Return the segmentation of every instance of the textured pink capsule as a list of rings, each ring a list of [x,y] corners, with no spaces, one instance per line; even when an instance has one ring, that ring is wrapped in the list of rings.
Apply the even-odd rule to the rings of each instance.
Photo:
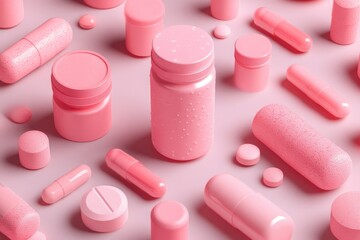
[[[51,18],[26,36],[0,54],[0,81],[7,83],[14,83],[44,64],[68,46],[72,39],[72,29],[69,23],[63,19],[59,18]]]
[[[320,188],[326,190],[336,189],[346,181],[350,174],[352,166],[352,162],[350,156],[333,142],[319,134],[297,115],[284,106],[276,104],[272,104],[264,107],[258,112],[254,118],[252,125],[252,130],[255,136],[279,156],[284,161],[315,185]]]

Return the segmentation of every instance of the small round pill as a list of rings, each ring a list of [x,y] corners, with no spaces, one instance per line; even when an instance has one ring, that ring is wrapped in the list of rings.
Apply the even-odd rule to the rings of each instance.
[[[49,140],[46,134],[40,131],[35,130],[31,130],[24,133],[19,137],[18,141],[19,159],[22,166],[28,169],[34,170],[43,168],[43,167],[47,166],[51,158],[49,144]]]
[[[271,187],[273,188],[278,187],[283,183],[283,173],[281,169],[274,167],[269,167],[271,168],[267,168],[263,173],[263,182],[266,186]]]
[[[28,240],[46,240],[46,238],[45,234],[44,234],[41,232],[37,231],[34,235],[27,239]]]
[[[32,114],[32,113],[31,109],[25,106],[19,106],[14,108],[9,111],[8,116],[11,121],[15,123],[22,124],[27,122],[31,120]]]
[[[219,39],[226,39],[231,33],[231,28],[229,26],[225,25],[220,25],[216,27],[215,28],[213,31],[214,36]]]
[[[347,192],[340,195],[336,198],[332,204],[331,210],[330,221],[330,229],[332,233],[337,239],[342,240],[351,240],[360,239],[360,204],[359,206],[360,198],[360,191],[353,191],[351,192]]]
[[[90,229],[96,232],[112,232],[117,230],[121,228],[126,222],[128,218],[128,204],[126,196],[121,190],[117,188],[112,186],[102,185],[93,188],[84,194],[81,201],[81,217],[84,224]]]
[[[84,29],[87,30],[94,28],[96,25],[96,18],[93,16],[89,14],[87,14],[80,17],[79,22],[79,26]]]
[[[260,151],[258,147],[252,144],[243,144],[239,146],[239,147],[236,154],[236,160],[242,165],[246,166],[250,166],[254,165],[258,163],[260,159]]]

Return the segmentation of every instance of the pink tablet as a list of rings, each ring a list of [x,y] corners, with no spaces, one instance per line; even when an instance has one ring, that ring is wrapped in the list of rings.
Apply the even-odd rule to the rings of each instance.
[[[15,123],[22,124],[27,122],[31,120],[32,114],[32,113],[31,109],[25,106],[17,106],[19,107],[15,107],[9,111],[8,116],[11,121]]]
[[[269,187],[276,188],[274,187],[279,187],[283,182],[283,178],[284,176],[282,170],[278,168],[274,167],[271,167],[264,170],[262,179],[264,184]]]
[[[0,0],[0,28],[11,28],[16,26],[21,23],[24,17],[24,5],[23,0]]]
[[[251,144],[244,144],[240,145],[236,153],[236,159],[239,164],[246,166],[250,166],[254,165],[258,163],[260,159],[260,152],[259,148],[255,145]]]
[[[96,18],[92,15],[88,14],[84,14],[86,15],[81,16],[79,20],[79,26],[83,29],[88,30],[93,29],[96,25]]]
[[[102,185],[104,186],[98,186],[93,188],[84,194],[81,201],[81,217],[85,225],[90,229],[96,232],[111,232],[119,229],[124,226],[127,220],[128,216],[128,204],[127,199],[125,195],[120,189],[110,186]]]

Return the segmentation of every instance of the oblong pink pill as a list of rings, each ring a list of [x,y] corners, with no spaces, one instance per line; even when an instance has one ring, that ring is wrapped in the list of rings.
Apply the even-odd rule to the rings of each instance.
[[[297,28],[285,20],[281,17],[266,8],[262,7],[256,10],[254,14],[254,22],[257,26],[261,28],[267,32],[279,38],[297,50],[301,52],[306,52],[310,50],[312,46],[312,38],[308,35]]]
[[[351,240],[360,239],[360,204],[359,206],[360,198],[360,191],[357,191],[350,192],[344,193],[337,197],[332,204],[331,208],[330,223],[330,227],[331,231],[336,238],[340,240]]]
[[[320,188],[326,190],[331,190],[339,187],[344,183],[351,173],[352,163],[350,155],[331,141],[318,133],[312,128],[307,123],[285,106],[277,104],[270,104],[259,110],[253,120],[252,127],[253,134],[280,157],[284,161],[315,185]]]
[[[343,118],[347,116],[350,111],[350,107],[348,103],[337,93],[324,82],[320,80],[309,72],[302,66],[297,64],[293,64],[288,68],[287,73],[287,79],[303,92],[310,98],[315,102],[321,106],[331,114],[338,118]]]
[[[86,165],[80,165],[67,173],[58,179],[54,181],[54,182],[44,189],[41,196],[43,201],[49,204],[55,203],[56,202],[68,195],[75,190],[87,182],[90,178],[92,173],[90,168]]]
[[[159,198],[163,196],[166,191],[166,187],[163,179],[162,179],[156,175],[148,169],[137,160],[120,149],[111,149],[107,154],[105,159],[108,166],[123,178],[136,186],[149,195],[155,198]]]

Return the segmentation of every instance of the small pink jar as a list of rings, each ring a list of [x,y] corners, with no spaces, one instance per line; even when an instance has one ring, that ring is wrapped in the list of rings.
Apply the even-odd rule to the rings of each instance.
[[[142,57],[146,57],[150,56],[152,47],[152,42],[155,35],[163,29],[163,21],[165,12],[165,8],[162,0],[128,0],[125,5],[126,34],[126,38],[125,42],[127,50],[132,54],[136,56]]]
[[[24,17],[24,7],[23,0],[0,0],[0,28],[11,28],[16,26],[21,23]]]
[[[236,86],[241,90],[251,92],[257,92],[265,89],[268,83],[269,76],[270,70],[270,63],[272,47],[271,42],[267,38],[262,35],[258,34],[247,34],[249,35],[242,36],[238,38],[235,44],[235,64],[234,81]]]
[[[91,7],[99,9],[107,9],[114,8],[122,4],[125,0],[83,0],[85,4],[86,4]]]
[[[220,20],[231,20],[237,17],[239,9],[239,0],[211,0],[210,7],[211,15],[215,18],[219,19]]]
[[[214,118],[215,80],[214,55],[213,39],[203,30],[193,26],[183,25],[177,25],[168,28],[156,35],[153,42],[151,76],[151,121],[152,141],[154,146],[160,154],[174,160],[184,161],[198,158],[206,154],[211,147],[213,140]]]
[[[111,89],[111,78],[110,67],[106,59],[97,53],[89,51],[74,51],[63,56],[53,64],[51,82],[52,80],[53,98],[53,107],[55,128],[61,136],[69,140],[80,142],[92,141],[102,137],[108,132],[111,127],[112,120],[111,113],[111,99],[110,95]]]

